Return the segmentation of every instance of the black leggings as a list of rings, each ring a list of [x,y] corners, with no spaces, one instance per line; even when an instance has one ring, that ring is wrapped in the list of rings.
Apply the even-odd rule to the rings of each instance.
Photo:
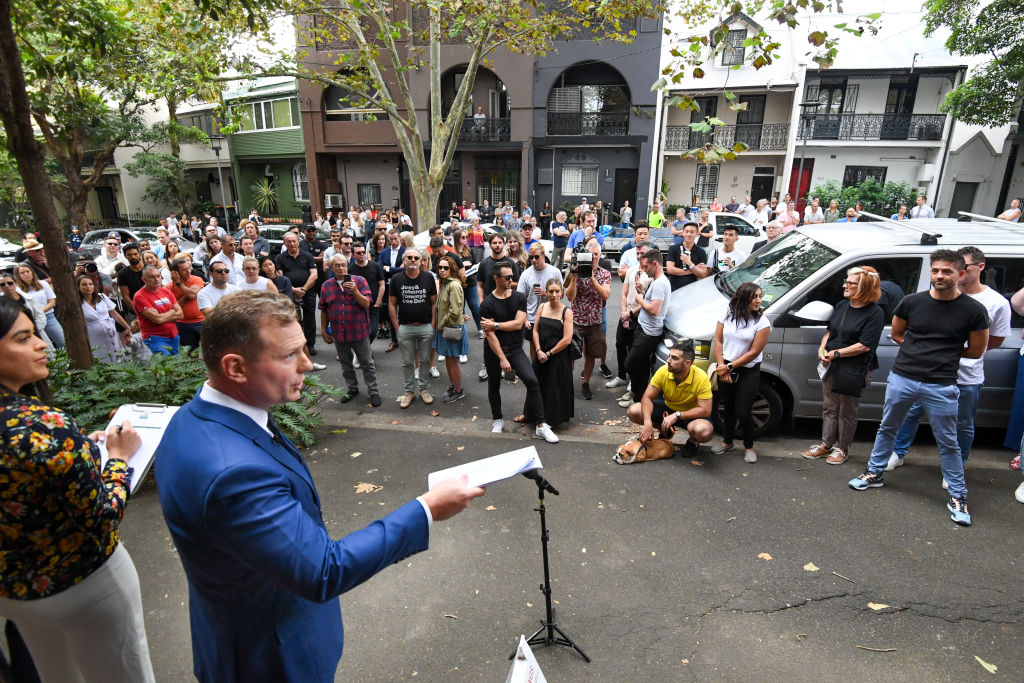
[[[739,368],[733,371],[738,377],[733,383],[719,382],[719,399],[722,403],[724,410],[723,439],[724,443],[732,443],[737,421],[739,422],[744,448],[752,448],[754,444],[753,437],[754,427],[752,408],[759,388],[760,362],[751,367]]]
[[[527,393],[523,411],[527,423],[539,424],[545,421],[542,397],[539,384],[530,361],[520,346],[502,350],[513,370],[526,387]],[[500,390],[502,375],[499,358],[485,341],[484,352],[484,362],[488,375],[488,399],[492,413],[492,419],[502,419],[502,412]]]
[[[626,361],[627,356],[632,346],[636,328],[638,325],[636,318],[629,318],[630,328],[623,327],[621,316],[617,322],[615,344],[617,360],[617,376],[621,379],[626,380],[628,372]]]

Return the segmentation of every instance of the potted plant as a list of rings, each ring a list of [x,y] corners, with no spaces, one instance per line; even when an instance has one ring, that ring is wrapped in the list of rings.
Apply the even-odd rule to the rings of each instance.
[[[257,209],[260,214],[265,216],[276,212],[278,199],[276,188],[271,178],[264,177],[251,184],[250,189],[253,194],[252,200]]]

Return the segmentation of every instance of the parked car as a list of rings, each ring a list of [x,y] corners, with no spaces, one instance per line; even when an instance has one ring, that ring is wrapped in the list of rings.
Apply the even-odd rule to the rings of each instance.
[[[130,242],[136,242],[140,240],[147,240],[152,244],[157,242],[157,230],[160,226],[127,229],[123,228],[102,229],[90,231],[84,236],[78,251],[80,259],[95,259],[103,251],[103,243],[110,232],[117,232],[120,236],[122,246]],[[197,244],[193,242],[180,237],[172,238],[178,243],[182,251],[190,251],[196,248]]]
[[[0,236],[0,257],[11,258],[15,256],[21,248],[21,245],[10,241]]]
[[[938,247],[954,249],[974,244],[986,253],[985,283],[1008,298],[1024,285],[1024,225],[1019,230],[982,222],[964,223],[950,218],[909,221],[839,224],[805,226],[789,232],[750,256],[735,269],[690,284],[673,292],[665,322],[665,339],[656,352],[659,362],[666,361],[670,345],[693,343],[698,367],[706,368],[712,355],[712,341],[716,324],[726,309],[731,296],[742,282],[756,282],[763,290],[763,308],[773,327],[762,361],[760,390],[753,409],[757,436],[772,431],[785,420],[795,417],[820,418],[822,411],[821,381],[817,373],[817,350],[834,305],[841,300],[846,269],[858,265],[870,265],[909,294],[931,288],[929,254]],[[1013,393],[1024,318],[1013,313],[1012,330],[1000,347],[985,352],[985,381],[976,422],[979,427],[1005,427]],[[860,400],[859,419],[880,421],[887,377],[898,351],[886,325],[877,352],[880,367]]]
[[[755,242],[766,239],[763,228],[752,224],[743,216],[729,212],[710,212],[709,222],[715,230],[714,247],[720,246],[722,241],[722,232],[727,227],[736,227],[739,235],[736,247],[743,252],[749,254]],[[624,248],[633,242],[633,229],[607,225],[601,228],[606,235],[602,249],[603,254],[608,258],[617,261]],[[666,223],[661,227],[651,229],[651,241],[666,255],[673,242],[671,231],[671,223]]]
[[[277,256],[283,249],[283,236],[293,228],[298,227],[300,230],[300,240],[304,238],[304,232],[305,226],[294,224],[265,224],[258,227],[260,236],[266,239],[270,245],[270,256]],[[317,233],[317,239],[330,243],[330,234],[328,230],[318,228]],[[241,238],[245,236],[244,229],[239,229],[233,235],[237,243],[240,243]]]

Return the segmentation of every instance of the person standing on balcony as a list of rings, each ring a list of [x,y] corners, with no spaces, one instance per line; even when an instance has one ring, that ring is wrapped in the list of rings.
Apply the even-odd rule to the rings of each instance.
[[[926,197],[922,195],[919,195],[916,200],[916,206],[911,211],[911,218],[935,218],[934,210],[926,204]]]
[[[476,112],[473,116],[472,134],[474,139],[481,140],[486,139],[487,128],[486,115],[484,114],[482,106],[477,106]]]

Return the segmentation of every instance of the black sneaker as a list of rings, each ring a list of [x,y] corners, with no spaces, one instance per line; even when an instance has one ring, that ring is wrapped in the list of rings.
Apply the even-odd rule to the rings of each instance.
[[[380,407],[382,402],[380,396],[375,393],[370,395],[371,406],[375,408]]]
[[[354,398],[359,394],[358,388],[352,389],[347,390],[347,394],[339,399],[341,403],[346,403],[350,401]]]
[[[884,484],[884,479],[883,472],[874,473],[867,470],[863,473],[849,482],[850,487],[856,490],[865,490],[868,488],[882,487]]]
[[[448,404],[459,400],[465,397],[465,391],[456,392],[453,386],[449,386],[445,391],[442,398],[443,403]]]
[[[585,400],[593,400],[593,394],[590,388],[589,383],[582,383],[582,395]]]
[[[599,370],[602,376],[607,380],[611,380],[614,375],[611,370],[606,366],[608,365],[601,363]]]

